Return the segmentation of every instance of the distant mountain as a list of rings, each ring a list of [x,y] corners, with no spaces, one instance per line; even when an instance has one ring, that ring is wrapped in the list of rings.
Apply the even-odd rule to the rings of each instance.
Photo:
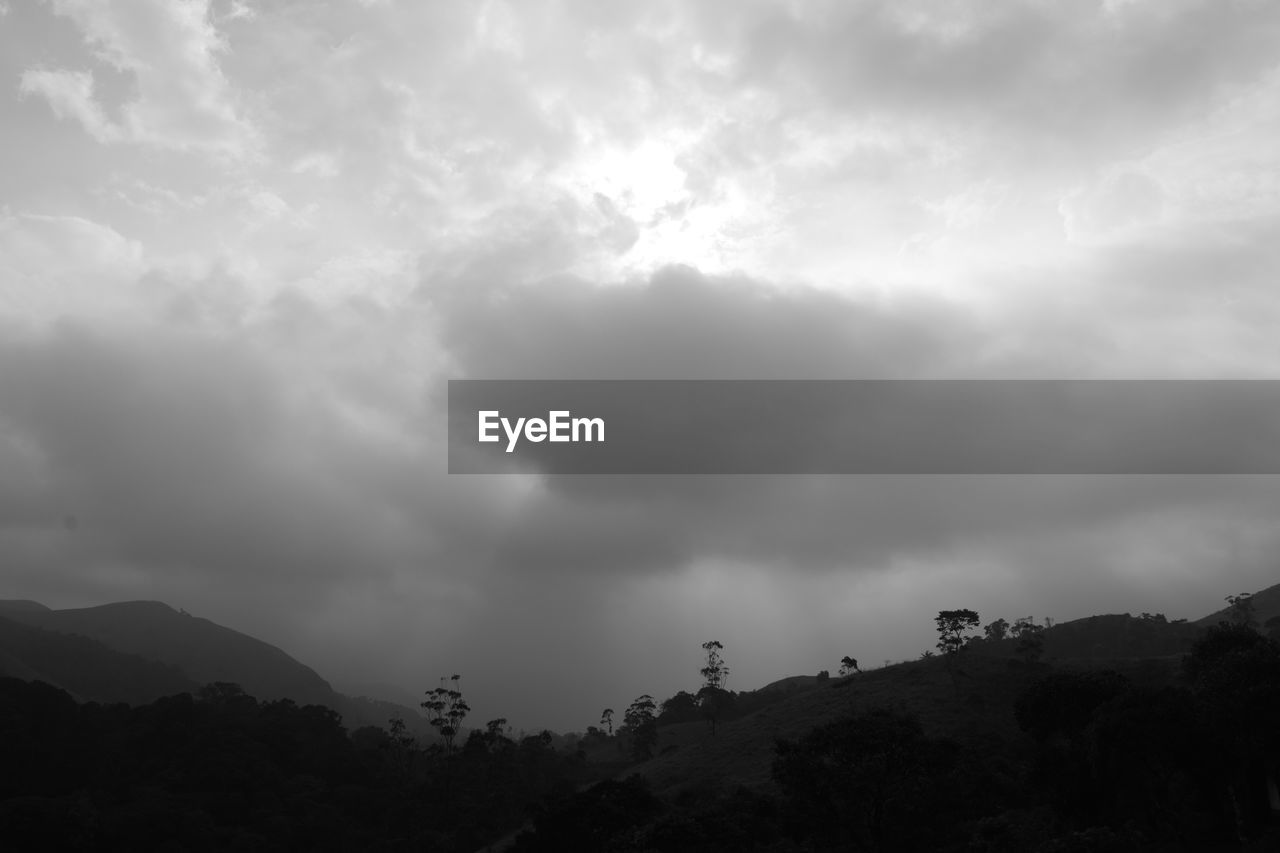
[[[801,675],[782,678],[768,684],[754,691],[745,691],[749,693],[763,693],[770,692],[791,693],[797,690],[808,689],[816,686],[821,682],[818,676]]]
[[[425,735],[430,729],[415,708],[370,698],[353,699],[337,692],[319,674],[273,645],[156,601],[131,601],[86,608],[52,610],[35,602],[0,602],[0,616],[13,625],[0,636],[0,666],[8,674],[31,680],[45,680],[87,700],[145,702],[167,693],[190,692],[212,682],[234,682],[259,700],[289,699],[300,705],[319,704],[338,710],[348,728],[370,725],[386,726],[391,716],[403,717],[411,729]],[[102,678],[85,680],[92,667],[77,662],[99,660]],[[41,636],[15,630],[21,627],[40,630]]]
[[[122,653],[86,637],[59,633],[21,624],[0,614],[0,674],[32,681],[42,681],[62,688],[81,701],[120,702],[135,705],[148,703],[164,696],[195,691],[198,685],[184,675],[178,668],[138,656]]]
[[[8,619],[63,634],[78,634],[97,641],[117,651],[140,656],[175,666],[195,683],[236,682],[250,694],[262,700],[289,698],[300,704],[333,704],[335,692],[318,674],[274,646],[202,618],[189,615],[158,601],[132,601],[78,609],[8,612]]]
[[[38,602],[27,600],[0,600],[0,615],[12,612],[48,612],[49,608]]]

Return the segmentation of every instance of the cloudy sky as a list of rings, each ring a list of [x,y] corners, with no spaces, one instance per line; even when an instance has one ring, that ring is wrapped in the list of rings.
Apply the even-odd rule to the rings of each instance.
[[[938,609],[971,606],[987,619],[1152,610],[1199,618],[1231,594],[1280,581],[1280,480],[1267,477],[797,477],[757,478],[450,476],[444,472],[445,381],[450,378],[1270,378],[1280,376],[1280,146],[1280,5],[1262,0],[1100,0],[1096,2],[545,2],[7,0],[0,14],[0,593],[61,607],[155,598],[278,644],[341,687],[382,681],[416,694],[458,671],[478,722],[501,715],[522,726],[585,729],[605,707],[697,687],[700,642],[720,639],[737,690],[837,665],[845,653],[867,662],[914,657],[929,645]]]

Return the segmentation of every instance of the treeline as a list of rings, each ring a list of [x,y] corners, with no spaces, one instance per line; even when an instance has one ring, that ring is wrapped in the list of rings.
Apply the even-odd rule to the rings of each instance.
[[[474,732],[452,752],[437,744],[423,749],[400,727],[345,730],[337,713],[323,706],[299,706],[290,701],[259,702],[232,684],[213,685],[137,707],[75,702],[67,693],[42,683],[0,677],[0,847],[15,851],[131,849],[229,850],[473,850],[521,826],[535,803],[569,793],[591,778],[580,756],[554,750],[549,732],[516,740],[498,725]]]
[[[722,656],[723,644],[713,640],[702,644],[705,657],[700,673],[704,681],[695,693],[682,690],[660,703],[647,693],[637,697],[625,711],[618,727],[614,729],[615,711],[607,707],[602,713],[599,726],[589,726],[586,733],[577,744],[581,751],[598,755],[611,745],[618,754],[640,761],[653,757],[660,727],[703,720],[708,725],[710,734],[714,735],[719,725],[747,716],[769,705],[787,698],[789,692],[781,690],[764,690],[735,692],[726,688],[730,669]],[[821,684],[830,678],[824,670],[814,681]]]
[[[603,783],[540,811],[514,849],[520,853],[557,850],[658,851],[950,851],[957,853],[1066,853],[1070,852],[1280,850],[1280,643],[1245,624],[1222,624],[1206,630],[1183,660],[1179,676],[1162,685],[1138,684],[1110,670],[1056,670],[1044,664],[1010,661],[1010,672],[1029,680],[1012,709],[1024,738],[1003,742],[962,741],[928,735],[914,714],[874,708],[819,727],[796,741],[777,741],[770,791],[690,792],[666,802],[652,794],[641,777]],[[975,702],[975,714],[994,712]]]
[[[424,746],[399,718],[347,733],[337,712],[321,706],[258,701],[233,684],[216,684],[142,705],[80,703],[44,683],[0,677],[0,826],[5,850],[181,849],[186,850],[476,850],[524,827],[511,848],[517,851],[809,851],[846,850],[962,853],[1280,850],[1280,643],[1275,625],[1258,626],[1244,597],[1234,597],[1231,621],[1198,633],[1187,654],[1137,680],[1113,670],[1056,668],[1041,661],[1043,630],[1029,619],[980,625],[974,610],[940,611],[936,659],[902,669],[903,684],[919,685],[918,675],[945,671],[952,688],[943,699],[955,729],[931,730],[904,708],[866,708],[775,745],[770,786],[763,789],[695,787],[661,798],[639,776],[590,784],[654,753],[658,726],[701,719],[709,730],[788,695],[781,691],[731,692],[720,643],[706,642],[702,687],[662,703],[641,695],[615,722],[610,708],[574,749],[558,749],[555,735],[514,736],[502,718],[468,732],[461,726],[470,709],[455,674],[427,693],[423,706],[440,740]],[[839,686],[856,702],[859,678],[818,677],[812,687]],[[1165,632],[1171,623],[1145,613],[1136,631]],[[984,651],[1014,643],[1008,662],[993,661]],[[614,761],[587,761],[593,747],[614,752]],[[845,657],[842,675],[859,672],[856,660]]]

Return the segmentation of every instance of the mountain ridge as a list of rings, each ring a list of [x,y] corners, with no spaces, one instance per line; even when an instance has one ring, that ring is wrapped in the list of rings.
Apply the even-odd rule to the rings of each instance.
[[[10,625],[0,632],[0,674],[48,681],[83,699],[102,701],[151,701],[157,689],[187,689],[218,681],[233,682],[261,700],[289,699],[298,703],[325,705],[341,712],[351,728],[361,725],[385,726],[391,716],[402,716],[416,732],[431,734],[418,710],[398,694],[393,701],[373,696],[352,697],[339,692],[315,670],[267,642],[155,600],[135,600],[56,610],[29,599],[0,600],[0,621]],[[1065,661],[1097,661],[1171,657],[1184,653],[1204,628],[1230,616],[1227,608],[1195,620],[1168,620],[1159,615],[1101,614],[1058,623],[1044,632],[1044,659]],[[130,686],[113,689],[77,673],[76,667],[51,663],[53,652],[32,650],[58,642],[66,655],[66,642],[14,632],[19,627],[84,639],[96,646],[80,646],[76,654],[100,660],[102,670],[116,673]],[[807,693],[821,682],[813,675],[779,678],[760,688],[744,692],[744,699]],[[1260,624],[1280,609],[1279,584],[1254,593],[1255,613]],[[977,644],[979,657],[1016,657],[1016,640]],[[15,643],[27,651],[15,654]]]
[[[267,642],[155,600],[132,600],[81,608],[51,609],[35,601],[0,600],[0,619],[13,626],[0,633],[0,672],[30,680],[39,679],[63,688],[80,700],[144,703],[172,693],[195,691],[199,686],[217,682],[237,683],[247,693],[263,701],[287,699],[301,705],[323,705],[339,712],[350,729],[365,725],[386,726],[391,716],[402,716],[414,731],[426,736],[430,731],[416,708],[374,697],[349,697],[337,691],[313,669]],[[87,677],[68,657],[93,657],[108,671],[117,673],[127,687],[115,687]],[[16,628],[25,628],[42,634],[23,633]]]
[[[154,600],[135,600],[88,607],[57,610],[8,612],[10,620],[61,633],[82,635],[123,653],[136,655],[176,666],[196,683],[235,682],[261,700],[288,698],[302,704],[328,704],[337,692],[315,671],[266,642]]]

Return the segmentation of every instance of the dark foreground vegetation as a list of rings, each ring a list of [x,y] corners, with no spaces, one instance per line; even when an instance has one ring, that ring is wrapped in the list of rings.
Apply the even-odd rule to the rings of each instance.
[[[211,685],[194,696],[185,693],[142,706],[77,704],[65,692],[41,683],[1,678],[0,693],[0,850],[23,850],[473,850],[495,836],[495,828],[518,828],[533,803],[567,795],[587,779],[581,758],[553,749],[547,733],[514,741],[499,731],[477,732],[450,756],[440,747],[420,751],[407,736],[367,727],[348,734],[336,713],[322,706],[300,707],[287,699],[263,704],[231,685]]]
[[[853,664],[842,678],[821,677],[776,695],[714,693],[634,704],[615,733],[611,719],[568,748],[550,733],[514,738],[502,720],[423,746],[399,722],[347,732],[335,711],[288,701],[260,702],[233,685],[219,684],[141,705],[78,703],[67,693],[39,682],[0,678],[0,848],[8,850],[479,850],[490,844],[514,851],[953,851],[957,853],[1280,850],[1280,642],[1243,622],[1198,629],[1188,653],[1138,662],[1043,664],[1039,646],[989,629],[985,638],[961,642],[971,611],[945,611],[938,620],[940,655],[863,674]],[[441,721],[461,705],[460,692],[435,690]],[[717,644],[708,644],[709,680],[719,685],[724,668]],[[1143,618],[1134,630],[1155,631],[1159,620]]]
[[[776,740],[769,786],[713,791],[686,789],[672,797],[656,797],[642,776],[604,783],[540,811],[513,849],[520,851],[585,850],[620,851],[954,851],[958,853],[1051,853],[1143,851],[1280,851],[1280,643],[1247,626],[1223,624],[1208,629],[1181,661],[1134,667],[1132,677],[1110,669],[1053,667],[1021,660],[1005,660],[1005,681],[1017,686],[1013,710],[1017,734],[1000,738],[995,720],[1008,710],[992,706],[963,673],[973,665],[960,654],[940,665],[957,674],[952,721],[956,736],[928,734],[917,715],[895,709],[871,708],[820,726],[800,738]]]

